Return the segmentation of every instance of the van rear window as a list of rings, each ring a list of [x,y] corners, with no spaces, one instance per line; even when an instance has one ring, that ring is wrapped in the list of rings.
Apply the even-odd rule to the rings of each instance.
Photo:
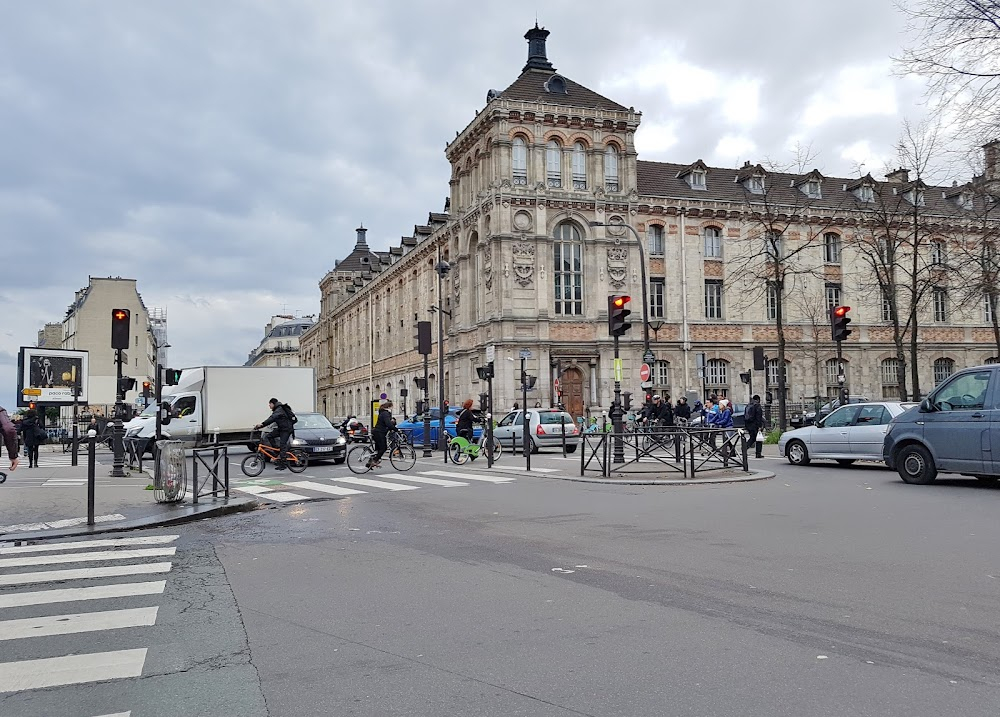
[[[540,412],[539,415],[541,424],[559,424],[561,421],[572,425],[573,419],[568,413],[552,412]]]

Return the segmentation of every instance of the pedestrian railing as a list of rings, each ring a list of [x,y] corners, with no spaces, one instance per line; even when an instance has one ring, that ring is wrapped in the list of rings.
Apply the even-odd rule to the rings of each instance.
[[[198,503],[200,497],[209,496],[218,497],[221,492],[227,499],[229,495],[229,472],[228,447],[224,444],[202,449],[195,449],[192,453],[193,466],[192,477],[193,488],[192,493],[192,503]],[[199,476],[199,465],[205,472]]]
[[[583,434],[581,444],[581,476],[591,473],[599,473],[604,476],[631,474],[679,474],[690,479],[708,471],[735,469],[749,472],[748,449],[751,441],[743,429],[690,428],[670,426],[647,431],[613,433]]]

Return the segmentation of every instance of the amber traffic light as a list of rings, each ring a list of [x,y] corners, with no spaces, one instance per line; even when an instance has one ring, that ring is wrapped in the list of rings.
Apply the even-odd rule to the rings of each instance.
[[[631,327],[626,318],[632,313],[628,307],[632,298],[627,295],[612,295],[608,297],[608,311],[609,333],[612,336],[621,336]]]
[[[129,348],[130,329],[130,311],[127,309],[113,309],[112,314],[111,337],[111,345],[113,349],[125,349]]]

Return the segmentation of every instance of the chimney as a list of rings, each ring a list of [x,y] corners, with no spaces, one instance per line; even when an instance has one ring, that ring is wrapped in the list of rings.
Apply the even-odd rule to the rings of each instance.
[[[892,172],[886,173],[886,181],[891,183],[902,184],[908,183],[909,179],[909,170],[904,168],[900,168]]]
[[[367,229],[363,227],[363,223],[357,230],[357,236],[356,249],[367,249],[366,236]]]
[[[984,178],[989,181],[992,180],[1000,180],[1000,140],[995,140],[982,146],[984,154]]]
[[[547,59],[546,50],[546,39],[550,32],[538,26],[537,21],[534,28],[528,30],[524,36],[528,43],[528,60],[521,72],[531,69],[539,69],[553,72],[556,70]]]

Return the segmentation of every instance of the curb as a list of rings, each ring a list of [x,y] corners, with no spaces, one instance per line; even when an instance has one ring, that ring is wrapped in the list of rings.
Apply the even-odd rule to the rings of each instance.
[[[750,472],[747,476],[739,476],[712,478],[675,480],[671,479],[627,479],[595,478],[549,475],[543,477],[566,481],[601,484],[624,485],[648,485],[679,486],[735,483],[750,482],[769,479],[775,477],[775,473],[768,471],[759,470]]]
[[[60,538],[88,536],[159,527],[165,527],[238,513],[254,511],[261,507],[261,503],[255,499],[239,500],[209,507],[203,510],[190,510],[178,515],[160,515],[128,520],[122,522],[98,524],[93,526],[81,526],[66,530],[50,530],[16,534],[0,534],[0,543],[37,541]],[[194,507],[192,503],[189,507]]]

